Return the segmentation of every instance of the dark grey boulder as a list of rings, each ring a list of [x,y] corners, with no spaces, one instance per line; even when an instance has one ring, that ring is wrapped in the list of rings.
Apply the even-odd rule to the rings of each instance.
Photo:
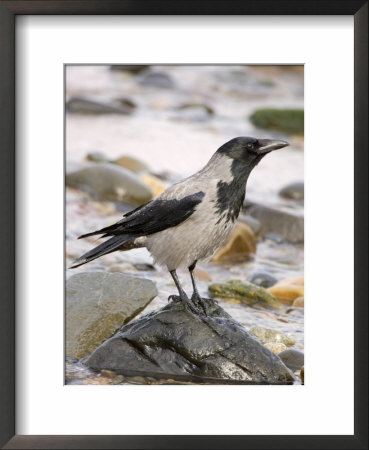
[[[218,305],[214,300],[206,299],[209,311],[208,316],[195,316],[185,310],[178,299],[160,309],[152,312],[124,326],[116,335],[105,342],[83,361],[89,367],[95,370],[109,369],[126,376],[140,375],[165,379],[191,380],[197,382],[214,382],[222,384],[221,382],[283,384],[294,382],[294,376],[278,357],[260,343]]]
[[[76,273],[69,278],[66,284],[66,356],[70,357],[79,358],[86,356],[107,339],[115,334],[119,328],[133,318],[145,308],[158,293],[155,284],[149,280],[124,275],[120,273],[111,273],[95,271]]]
[[[295,212],[289,212],[254,203],[248,203],[246,206],[246,213],[250,215],[259,221],[261,226],[260,231],[260,235],[264,236],[265,234],[273,232],[279,233],[286,240],[293,243],[300,243],[304,241],[304,218],[302,214]]]

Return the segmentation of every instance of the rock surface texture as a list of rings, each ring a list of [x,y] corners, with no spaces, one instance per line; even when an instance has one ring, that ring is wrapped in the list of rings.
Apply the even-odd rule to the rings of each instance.
[[[110,273],[93,271],[78,273],[69,278],[66,285],[66,356],[80,358],[92,352],[96,347],[109,338],[125,323],[142,311],[158,293],[155,284],[149,280],[124,275],[120,273]]]
[[[96,370],[109,369],[125,375],[139,375],[163,378],[188,379],[198,382],[215,382],[219,384],[223,382],[283,384],[294,382],[294,376],[277,355],[261,344],[230,316],[214,300],[204,299],[208,306],[208,316],[195,316],[187,312],[177,299],[160,309],[143,316],[122,327],[115,336],[105,342],[83,361],[89,367]]]

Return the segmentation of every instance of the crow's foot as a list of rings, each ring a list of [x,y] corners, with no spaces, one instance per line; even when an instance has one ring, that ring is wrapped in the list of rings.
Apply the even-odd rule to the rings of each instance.
[[[191,300],[186,296],[170,295],[168,298],[168,302],[171,301],[177,302],[181,301],[183,305],[185,310],[189,313],[196,316],[203,315],[203,308],[196,303],[191,299]]]
[[[194,292],[191,298],[191,302],[197,305],[198,308],[202,310],[202,315],[209,316],[211,315],[211,309],[207,302],[199,295],[195,293]]]

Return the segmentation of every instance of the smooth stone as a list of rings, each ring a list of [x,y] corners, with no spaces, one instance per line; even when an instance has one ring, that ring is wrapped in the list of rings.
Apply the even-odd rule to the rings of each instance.
[[[268,343],[263,344],[273,352],[273,353],[278,354],[286,350],[287,348],[288,347],[284,344],[279,342],[278,343],[274,342],[266,342]]]
[[[166,187],[161,180],[153,175],[147,174],[143,174],[145,175],[141,175],[140,179],[150,187],[153,193],[153,196],[156,197],[158,196],[165,191]]]
[[[288,212],[254,203],[248,203],[246,206],[246,212],[259,221],[261,226],[259,234],[264,235],[271,232],[279,233],[285,239],[290,242],[297,243],[302,243],[304,240],[304,216],[296,212]]]
[[[293,301],[299,297],[304,297],[304,277],[291,277],[279,281],[274,285],[267,290],[273,295],[282,303],[289,306],[293,304]]]
[[[139,263],[135,263],[137,264],[133,264],[136,269],[136,270],[143,271],[156,271],[155,266],[151,265],[153,264]]]
[[[240,280],[230,280],[225,284],[213,284],[208,287],[209,291],[213,296],[223,298],[239,299],[248,305],[252,305],[257,304],[263,306],[268,306],[283,311],[284,309],[278,300],[266,290],[263,288],[247,282],[242,283]]]
[[[129,201],[140,204],[148,201],[152,199],[152,191],[150,187],[139,179],[135,174],[121,167],[116,166],[112,164],[103,163],[101,164],[91,164],[91,166],[73,172],[66,175],[66,183],[68,186],[83,190],[100,199],[120,202],[123,201]]]
[[[279,191],[279,195],[284,198],[289,199],[300,201],[298,200],[304,200],[304,183],[302,182],[295,182],[289,184],[283,188]]]
[[[253,232],[251,228],[247,225],[243,223],[238,223],[236,227],[229,237],[227,241],[215,254],[211,259],[215,262],[230,262],[241,261],[247,259],[250,255],[256,253],[256,240]]]
[[[209,120],[214,114],[214,110],[207,105],[194,103],[192,104],[185,104],[178,108],[180,114],[178,118],[185,120],[192,121],[196,121],[200,122]]]
[[[251,334],[255,336],[258,340],[264,344],[270,342],[278,343],[282,343],[287,346],[291,346],[295,344],[295,340],[290,337],[279,331],[258,326],[255,326],[249,330]]]
[[[258,272],[251,274],[248,279],[249,282],[256,285],[264,288],[268,288],[274,285],[277,281],[277,279],[271,275],[265,272]]]
[[[109,163],[111,162],[107,156],[101,152],[89,152],[86,157],[87,161],[102,163]]]
[[[146,86],[154,86],[152,87],[171,89],[175,87],[175,85],[172,79],[168,74],[160,72],[146,72],[139,76],[138,80],[139,84]]]
[[[291,134],[303,135],[304,131],[304,109],[289,109],[267,108],[260,108],[253,112],[250,118],[252,124],[259,128],[275,130]]]
[[[119,273],[97,272],[82,272],[71,276],[66,282],[66,355],[70,357],[81,358],[92,352],[95,348],[115,333],[122,325],[130,320],[143,310],[157,294],[156,286],[152,281],[129,276]]]
[[[209,381],[214,383],[231,382],[282,384],[291,383],[295,378],[291,371],[286,367],[277,355],[261,344],[215,302],[205,298],[209,312],[208,316],[196,316],[186,311],[178,297],[160,309],[140,317],[121,328],[116,335],[105,342],[83,361],[90,368],[96,370],[108,369],[129,377],[135,376],[201,382]]]
[[[238,221],[247,225],[251,228],[254,234],[256,235],[259,233],[261,226],[260,222],[252,216],[243,214],[241,213],[238,218]]]
[[[110,70],[115,71],[119,71],[128,72],[132,74],[137,74],[147,70],[150,66],[148,65],[142,64],[138,65],[120,64],[115,64],[110,66]]]
[[[280,355],[279,356],[288,368],[289,368],[293,371],[299,370],[303,367],[304,363],[304,353],[294,349],[287,349],[278,354]]]
[[[198,279],[200,279],[207,282],[211,282],[212,280],[212,279],[208,272],[203,269],[196,267],[194,271],[195,277]]]
[[[145,172],[149,171],[149,168],[147,164],[140,160],[134,157],[127,155],[123,155],[115,161],[113,162],[118,165],[124,168],[136,173]]]
[[[304,381],[304,366],[303,366],[300,371],[300,377],[303,383]]]
[[[293,301],[293,302],[292,306],[295,307],[304,308],[304,297],[299,297],[297,298]]]
[[[75,97],[68,100],[66,104],[66,108],[68,112],[72,113],[87,114],[118,114],[129,115],[133,112],[133,108],[126,105],[110,103],[99,100],[82,97]]]

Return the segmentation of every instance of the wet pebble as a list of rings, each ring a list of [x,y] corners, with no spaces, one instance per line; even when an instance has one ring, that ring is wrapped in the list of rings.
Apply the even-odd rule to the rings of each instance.
[[[147,164],[140,160],[134,157],[127,155],[123,155],[113,162],[118,165],[124,168],[136,173],[145,172],[149,171],[149,168]]]
[[[256,272],[252,274],[251,274],[249,278],[248,279],[249,282],[261,287],[266,288],[268,288],[274,285],[277,281],[277,279],[268,273],[264,272]]]
[[[273,352],[273,353],[278,354],[282,352],[287,349],[287,347],[284,343],[278,342],[266,342],[268,343],[263,344]]]
[[[304,198],[304,183],[302,182],[295,182],[290,184],[289,184],[280,190],[279,193],[280,196],[287,199],[298,200],[303,200]]]
[[[304,364],[304,353],[294,349],[287,349],[279,353],[279,358],[280,357],[287,367],[294,371],[299,370],[301,369]]]
[[[150,86],[154,87],[159,88],[171,89],[175,87],[174,81],[172,79],[168,74],[161,72],[145,72],[139,76],[138,83],[144,86]]]
[[[304,297],[299,297],[294,300],[292,305],[293,307],[304,308]]]
[[[145,71],[150,68],[150,65],[141,64],[139,65],[119,64],[115,64],[110,66],[110,70],[114,71],[123,72],[127,72],[135,75]]]
[[[243,223],[238,223],[235,229],[231,234],[227,241],[215,254],[212,259],[215,262],[231,262],[240,261],[244,260],[248,258],[250,254],[254,254],[256,251],[256,240],[253,232],[251,228],[247,225]]]
[[[304,217],[299,213],[290,211],[288,212],[254,203],[248,203],[246,206],[246,212],[259,221],[261,225],[260,234],[264,235],[271,232],[280,234],[285,239],[290,242],[296,243],[300,243],[304,241]]]
[[[239,280],[230,280],[224,284],[219,283],[211,284],[208,288],[212,295],[216,297],[224,298],[239,299],[249,305],[257,304],[263,306],[268,306],[283,311],[283,308],[279,301],[265,289],[250,283],[244,283]]]
[[[115,105],[113,102],[109,103],[101,100],[84,97],[75,97],[68,100],[66,104],[66,108],[68,112],[72,113],[87,114],[117,114],[130,115],[133,111],[134,108],[126,105],[120,104]]]
[[[270,329],[259,326],[255,326],[249,330],[251,334],[255,336],[258,340],[264,344],[269,342],[278,343],[282,343],[287,346],[291,346],[295,344],[295,340],[283,333],[277,330]]]
[[[134,202],[140,204],[148,201],[152,199],[152,191],[150,187],[131,172],[121,167],[116,166],[112,164],[103,163],[101,164],[93,164],[76,172],[72,172],[66,175],[66,182],[68,186],[83,190],[88,193],[104,200],[117,201],[121,201],[125,200]]]
[[[304,295],[304,277],[293,277],[285,279],[279,281],[274,285],[267,290],[278,299],[282,303],[288,305],[292,305],[294,300]]]
[[[154,198],[158,196],[163,193],[166,188],[166,187],[161,180],[153,175],[148,174],[144,174],[139,178],[150,187],[153,193]]]
[[[154,271],[156,270],[154,265],[150,264],[142,263],[137,263],[133,266],[139,271]]]
[[[111,162],[107,156],[101,152],[89,152],[86,157],[87,161],[96,162],[104,162],[108,163]]]

